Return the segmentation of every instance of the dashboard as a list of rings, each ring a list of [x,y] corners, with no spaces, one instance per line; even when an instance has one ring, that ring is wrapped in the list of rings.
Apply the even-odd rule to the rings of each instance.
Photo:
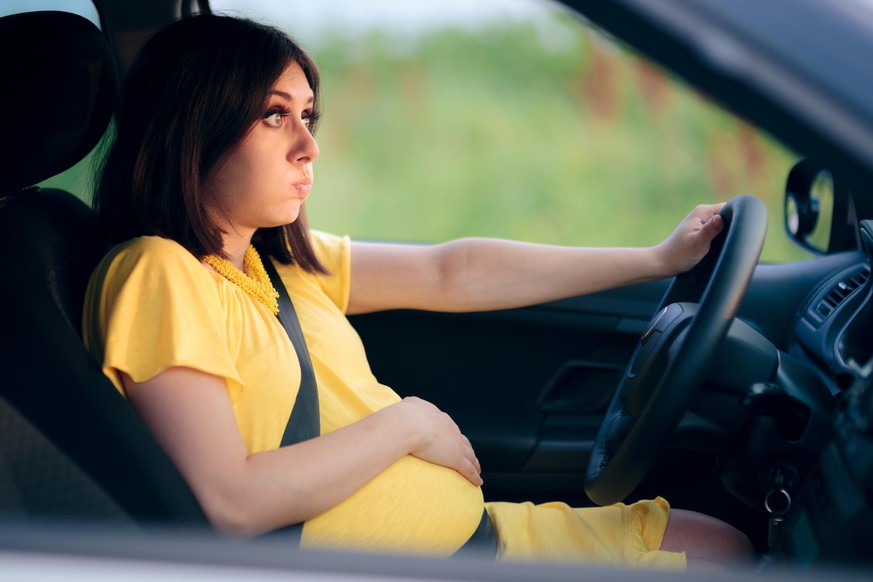
[[[802,304],[794,328],[796,346],[791,352],[817,372],[832,397],[819,399],[815,404],[805,403],[802,407],[813,414],[820,413],[821,418],[814,427],[811,421],[806,431],[815,431],[815,435],[805,434],[781,453],[783,462],[796,460],[800,441],[808,439],[812,456],[801,463],[803,470],[800,486],[786,494],[783,515],[771,517],[774,552],[800,564],[837,563],[868,564],[873,561],[873,502],[873,382],[870,377],[873,370],[873,283],[871,279],[870,257],[873,253],[873,229],[868,221],[861,221],[861,236],[864,252],[853,253],[856,258],[825,277]]]
[[[842,270],[823,282],[814,292],[802,310],[795,331],[799,345],[826,369],[840,389],[848,388],[855,379],[867,376],[873,368],[873,351],[869,331],[873,318],[873,304],[870,300],[870,290],[867,284],[870,279],[870,265],[865,261]]]

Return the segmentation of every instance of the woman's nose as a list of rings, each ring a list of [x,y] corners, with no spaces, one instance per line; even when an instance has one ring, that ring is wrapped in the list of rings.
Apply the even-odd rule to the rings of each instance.
[[[312,162],[318,157],[319,149],[316,141],[314,137],[303,120],[300,120],[299,124],[295,132],[295,139],[290,153],[292,158],[297,161],[307,161]]]

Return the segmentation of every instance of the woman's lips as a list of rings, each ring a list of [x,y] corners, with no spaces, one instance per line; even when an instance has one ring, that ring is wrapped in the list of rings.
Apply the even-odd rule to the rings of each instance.
[[[292,185],[293,189],[305,199],[309,194],[311,190],[312,186],[312,181],[307,180],[297,182]]]

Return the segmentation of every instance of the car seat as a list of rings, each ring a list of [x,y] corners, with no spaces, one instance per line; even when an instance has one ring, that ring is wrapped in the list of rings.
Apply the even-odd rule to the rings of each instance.
[[[67,191],[33,186],[75,164],[94,148],[109,125],[118,89],[118,77],[107,39],[92,21],[70,12],[42,11],[0,17],[0,65],[5,89],[0,94],[0,271],[3,275],[0,292],[0,514],[7,517],[88,518],[126,523],[137,529],[154,524],[207,525],[204,514],[184,480],[124,398],[119,395],[81,342],[80,324],[84,291],[92,270],[108,247],[88,206]]]

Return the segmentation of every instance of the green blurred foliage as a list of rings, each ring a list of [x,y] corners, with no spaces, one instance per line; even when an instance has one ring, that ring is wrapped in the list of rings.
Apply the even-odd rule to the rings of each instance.
[[[318,136],[321,153],[316,165],[316,185],[307,206],[312,227],[364,239],[431,242],[462,236],[493,236],[547,243],[577,245],[652,245],[663,239],[695,204],[722,201],[746,192],[763,198],[770,210],[770,231],[762,259],[769,262],[798,260],[809,256],[789,242],[782,229],[782,201],[785,177],[797,156],[651,65],[584,26],[576,18],[557,11],[548,29],[510,21],[474,31],[454,29],[434,30],[414,39],[393,37],[382,31],[355,38],[339,32],[326,35],[313,53],[322,71],[324,110]],[[87,200],[90,189],[90,159],[45,184],[70,188]]]
[[[771,211],[771,228],[763,259],[773,262],[807,257],[784,236],[781,221],[785,177],[796,156],[645,62],[582,26],[577,19],[558,13],[547,37],[542,29],[513,22],[474,32],[450,29],[430,32],[413,44],[407,38],[401,43],[381,32],[353,41],[339,34],[327,37],[315,53],[324,78],[324,118],[318,137],[321,149],[315,189],[308,205],[312,226],[365,239],[436,241],[467,235],[496,236],[548,243],[588,245],[648,245],[660,242],[696,203],[723,201],[737,194],[752,193],[764,199]]]

